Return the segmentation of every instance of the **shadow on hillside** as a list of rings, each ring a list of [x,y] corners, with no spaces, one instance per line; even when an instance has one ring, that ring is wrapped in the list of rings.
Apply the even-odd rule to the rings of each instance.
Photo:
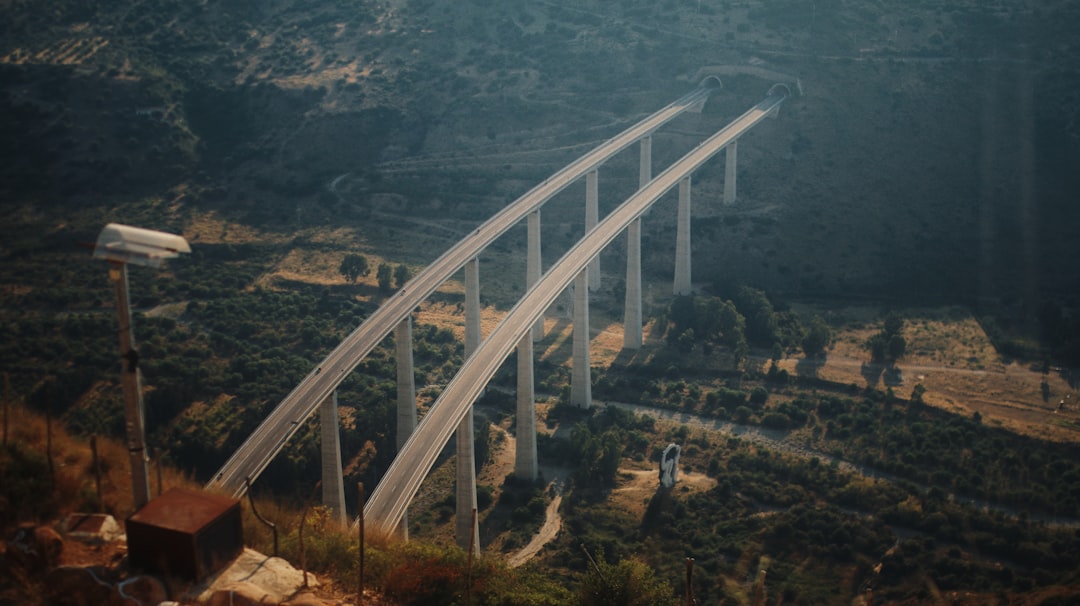
[[[824,355],[819,357],[801,358],[796,362],[795,369],[798,376],[808,378],[819,378],[820,369],[824,367],[827,359]]]
[[[867,388],[876,388],[881,378],[883,371],[883,367],[879,364],[863,362],[860,368],[860,373],[866,382]]]

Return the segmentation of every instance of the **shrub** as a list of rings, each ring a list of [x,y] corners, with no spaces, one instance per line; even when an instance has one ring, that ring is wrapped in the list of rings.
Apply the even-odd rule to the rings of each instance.
[[[678,602],[671,587],[665,582],[658,580],[653,570],[638,560],[623,560],[614,565],[607,564],[601,552],[596,558],[598,570],[591,569],[583,577],[578,588],[578,603],[584,606],[655,606],[674,605]]]

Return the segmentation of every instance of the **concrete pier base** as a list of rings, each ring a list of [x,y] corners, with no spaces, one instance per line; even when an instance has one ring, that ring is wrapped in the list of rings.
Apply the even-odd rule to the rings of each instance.
[[[573,337],[573,353],[570,403],[581,408],[589,408],[591,404],[591,364],[589,346],[590,337],[588,299],[588,267],[586,266],[578,275],[574,282]]]
[[[320,405],[320,426],[322,470],[322,502],[332,513],[332,517],[342,525],[346,524],[346,517],[340,443],[337,391],[329,395]]]
[[[516,444],[514,473],[518,479],[533,481],[537,479],[538,473],[534,379],[533,344],[527,334],[519,342],[517,348],[517,371]]]
[[[456,498],[455,529],[456,542],[461,548],[468,550],[471,543],[475,554],[479,553],[479,540],[478,525],[472,526],[472,511],[477,508],[475,462],[473,438],[473,411],[471,407],[456,429]]]
[[[738,140],[731,142],[725,149],[725,169],[724,192],[723,204],[731,204],[735,202],[736,198],[736,188],[737,172],[736,168],[737,162],[737,146]]]
[[[479,553],[479,543],[478,526],[472,526],[472,511],[477,508],[474,442],[473,433],[473,412],[471,406],[468,412],[459,424],[456,433],[456,507],[455,518],[456,538],[458,545],[467,550],[471,543],[475,553]],[[469,357],[478,349],[481,342],[481,325],[479,291],[479,258],[474,258],[465,264],[465,297],[466,301],[465,358]]]
[[[412,344],[412,329],[411,315],[399,323],[395,329],[395,342],[397,369],[397,414],[396,447],[399,451],[411,435],[417,424],[415,377]],[[399,537],[404,540],[408,540],[408,512],[406,511],[398,528]]]
[[[687,176],[680,181],[678,209],[674,284],[673,289],[674,295],[692,295],[691,276],[691,236],[690,232],[691,220],[691,177]]]
[[[527,225],[526,291],[539,281],[542,271],[540,210],[528,214]],[[533,327],[532,334],[533,341],[541,341],[544,336],[544,324],[542,316]]]
[[[586,174],[586,213],[585,228],[587,232],[596,226],[598,222],[598,172],[594,170]],[[601,284],[600,264],[599,255],[593,259],[589,265],[589,289],[594,291],[600,288]]]
[[[627,260],[625,290],[624,339],[623,347],[627,349],[639,349],[642,345],[642,311],[641,288],[641,219],[637,218],[627,229]]]
[[[641,138],[640,143],[639,170],[639,189],[651,181],[652,177],[651,168],[651,159],[652,135]]]

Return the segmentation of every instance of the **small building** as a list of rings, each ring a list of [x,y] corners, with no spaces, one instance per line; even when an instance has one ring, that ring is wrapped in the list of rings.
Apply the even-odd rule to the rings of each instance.
[[[199,582],[223,568],[243,551],[242,520],[239,500],[201,491],[176,487],[153,499],[126,520],[129,564],[134,568]]]

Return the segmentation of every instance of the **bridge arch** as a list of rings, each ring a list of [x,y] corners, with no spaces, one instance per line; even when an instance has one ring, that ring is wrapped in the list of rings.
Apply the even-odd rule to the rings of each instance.
[[[785,83],[775,83],[768,91],[768,95],[783,95],[787,97],[792,97],[792,91],[789,85]]]
[[[700,83],[700,87],[703,88],[713,90],[718,90],[723,88],[722,82],[718,76],[714,75],[709,75],[703,79]]]

